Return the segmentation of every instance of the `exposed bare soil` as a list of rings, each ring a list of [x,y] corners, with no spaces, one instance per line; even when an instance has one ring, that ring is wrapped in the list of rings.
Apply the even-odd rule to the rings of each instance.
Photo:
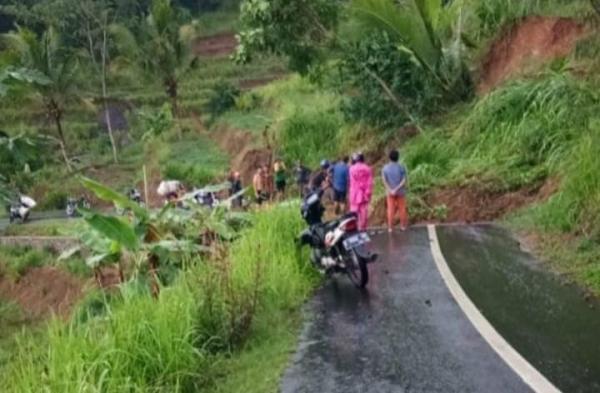
[[[445,187],[431,191],[425,198],[426,205],[433,209],[437,207],[445,207],[445,217],[436,217],[434,211],[410,218],[413,223],[436,222],[459,223],[489,222],[504,217],[506,214],[537,202],[546,200],[558,190],[559,182],[555,179],[551,179],[542,184],[528,186],[512,192],[492,192],[480,189],[475,186],[453,187]],[[386,220],[386,205],[385,200],[381,199],[374,204],[372,215],[374,224],[384,224]]]
[[[54,314],[64,317],[68,316],[72,308],[83,295],[84,281],[64,271],[54,267],[41,267],[30,269],[21,277],[16,282],[7,277],[0,276],[0,297],[16,302],[27,313],[29,318],[38,319]]]
[[[240,172],[243,184],[247,185],[251,184],[253,175],[259,166],[269,163],[271,154],[268,149],[260,147],[260,137],[242,130],[236,130],[222,127],[212,132],[213,138],[220,148],[231,156],[231,169]]]
[[[510,78],[536,69],[542,64],[554,59],[564,57],[570,54],[579,40],[585,37],[588,31],[584,23],[574,19],[567,18],[530,16],[506,28],[494,42],[485,56],[482,63],[478,91],[484,94]]]
[[[203,57],[224,57],[233,53],[237,45],[234,33],[229,32],[201,38],[196,41],[193,46],[193,51],[195,55]]]
[[[239,81],[238,85],[240,89],[245,90],[249,90],[258,87],[266,85],[277,80],[281,79],[287,75],[284,73],[274,73],[274,74],[267,76],[259,78],[249,79],[243,79]]]

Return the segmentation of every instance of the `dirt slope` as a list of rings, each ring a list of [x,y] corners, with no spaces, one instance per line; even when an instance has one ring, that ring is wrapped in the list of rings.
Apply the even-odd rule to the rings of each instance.
[[[29,270],[16,282],[6,277],[0,277],[0,297],[16,302],[27,312],[29,317],[36,319],[46,317],[54,313],[64,317],[68,315],[75,303],[81,299],[83,295],[84,282],[64,271],[53,267],[41,267]]]
[[[558,190],[560,184],[559,179],[547,179],[544,183],[533,184],[511,192],[492,192],[481,189],[474,185],[466,186],[443,187],[433,190],[426,195],[423,202],[431,209],[439,207],[445,210],[443,217],[436,217],[434,211],[411,216],[412,223],[430,223],[434,222],[455,223],[466,223],[487,222],[497,220],[518,209],[547,200]],[[385,199],[380,199],[373,204],[372,220],[374,225],[384,225],[386,221],[386,204]]]
[[[213,138],[219,147],[231,157],[231,169],[240,172],[243,184],[247,186],[251,184],[253,175],[258,166],[266,164],[270,162],[270,153],[268,149],[260,147],[260,137],[254,134],[241,130],[230,129],[226,127],[221,127],[213,131]]]
[[[203,57],[225,57],[233,53],[237,44],[234,33],[229,32],[201,38],[196,41],[193,46],[193,51],[195,55]]]
[[[491,46],[482,63],[480,81],[478,87],[479,93],[485,93],[512,77],[534,70],[541,64],[551,60],[569,55],[574,48],[577,42],[587,34],[586,26],[582,22],[568,18],[530,16],[504,30],[499,37]]]

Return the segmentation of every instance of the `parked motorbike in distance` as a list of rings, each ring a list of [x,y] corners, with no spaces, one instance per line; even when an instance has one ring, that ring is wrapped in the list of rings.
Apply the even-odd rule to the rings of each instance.
[[[357,216],[353,213],[346,214],[335,220],[323,223],[322,218],[325,210],[321,202],[323,190],[318,190],[307,195],[303,201],[301,212],[304,219],[309,226],[300,236],[300,245],[307,245],[311,247],[311,262],[319,269],[329,274],[337,273],[346,274],[357,288],[365,288],[369,279],[368,264],[376,261],[377,256],[368,249],[370,238],[366,232],[358,230]]]
[[[129,199],[130,200],[138,204],[139,206],[144,207],[145,203],[143,199],[140,191],[136,188],[133,188],[128,191],[127,195]]]
[[[198,205],[206,207],[210,209],[215,208],[219,203],[217,196],[213,192],[202,190],[194,190],[194,197],[193,195],[194,200]]]
[[[67,217],[72,218],[79,216],[78,210],[79,208],[86,209],[90,209],[90,203],[84,196],[78,199],[74,198],[68,198],[67,201],[65,210]]]
[[[9,222],[12,223],[16,221],[20,221],[21,223],[25,223],[29,218],[30,212],[37,204],[35,200],[30,197],[22,195],[14,203],[9,206]]]
[[[142,207],[145,207],[145,203],[140,192],[137,188],[131,188],[125,193],[128,199]],[[127,209],[117,208],[116,213],[119,215],[124,215],[128,213],[130,209]]]

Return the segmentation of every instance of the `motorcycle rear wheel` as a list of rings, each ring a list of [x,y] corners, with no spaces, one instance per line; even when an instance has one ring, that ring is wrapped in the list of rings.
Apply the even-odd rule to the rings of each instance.
[[[368,283],[369,279],[369,274],[367,266],[367,261],[362,258],[358,255],[356,251],[351,251],[351,265],[347,267],[347,272],[348,276],[352,282],[356,287],[360,289],[364,289]]]

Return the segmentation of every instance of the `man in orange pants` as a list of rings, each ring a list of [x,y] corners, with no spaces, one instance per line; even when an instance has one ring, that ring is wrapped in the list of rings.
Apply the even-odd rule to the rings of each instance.
[[[399,152],[396,150],[392,150],[389,155],[390,162],[384,166],[382,173],[383,181],[386,189],[387,197],[387,207],[388,231],[391,233],[394,227],[394,220],[397,214],[400,219],[401,228],[404,232],[408,226],[408,217],[406,205],[406,196],[407,174],[406,169],[402,165],[398,163],[399,159]]]

